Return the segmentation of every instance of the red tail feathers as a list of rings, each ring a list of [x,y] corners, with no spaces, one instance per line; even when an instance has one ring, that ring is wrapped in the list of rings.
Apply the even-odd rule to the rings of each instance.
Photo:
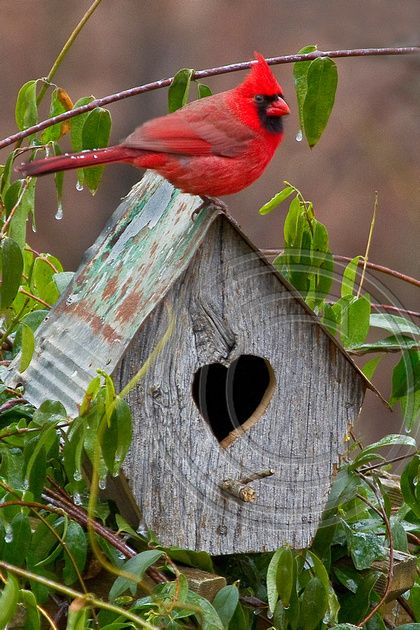
[[[117,145],[116,146],[93,150],[89,150],[71,154],[64,154],[44,159],[37,160],[22,164],[17,170],[25,176],[41,176],[58,171],[95,166],[111,162],[124,161],[133,157],[133,150]]]

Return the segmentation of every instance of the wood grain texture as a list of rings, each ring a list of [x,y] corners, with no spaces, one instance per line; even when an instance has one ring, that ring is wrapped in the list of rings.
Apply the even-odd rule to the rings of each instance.
[[[158,176],[148,173],[124,200],[83,261],[71,285],[37,332],[35,356],[24,375],[17,373],[19,357],[12,363],[8,384],[25,383],[25,397],[37,406],[48,397],[62,401],[70,415],[75,415],[87,384],[99,367],[116,377],[118,390],[127,384],[165,333],[168,304],[176,316],[175,332],[144,378],[130,394],[129,401],[134,417],[134,440],[123,469],[129,485],[120,484],[119,498],[121,512],[129,504],[131,514],[136,512],[127,493],[129,487],[142,514],[140,526],[153,529],[163,544],[206,550],[214,554],[273,550],[285,542],[297,548],[308,547],[317,527],[349,424],[357,417],[368,382],[293,289],[269,265],[226,216],[217,216],[212,208],[203,209],[193,221],[190,216],[201,200],[179,192]],[[194,401],[192,387],[196,371],[215,362],[227,368],[242,355],[254,355],[269,363],[273,372],[272,389],[243,428],[219,443]],[[256,502],[244,502],[219,488],[224,479],[239,480],[265,469],[274,469],[274,475],[251,482]]]
[[[164,545],[176,545],[221,554],[273,550],[285,542],[298,549],[308,546],[313,538],[328,494],[334,467],[338,462],[349,425],[359,414],[366,384],[349,360],[284,284],[248,245],[223,216],[213,223],[190,265],[165,296],[176,314],[176,331],[140,385],[128,397],[135,418],[133,444],[123,469],[141,510],[144,524],[154,530]],[[275,373],[276,387],[268,406],[258,422],[226,448],[222,448],[198,410],[192,396],[193,374],[205,364],[217,362],[227,366],[242,354],[253,354],[268,360]],[[161,302],[136,334],[114,375],[121,386],[136,372],[166,330],[165,302]],[[274,469],[275,475],[252,483],[257,495],[255,503],[244,503],[222,492],[219,485],[222,480],[240,478],[266,468]]]

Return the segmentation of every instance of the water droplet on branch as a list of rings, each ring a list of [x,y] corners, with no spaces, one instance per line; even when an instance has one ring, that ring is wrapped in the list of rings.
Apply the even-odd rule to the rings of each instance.
[[[301,142],[303,139],[303,133],[301,129],[299,129],[296,135],[296,140],[297,142]]]

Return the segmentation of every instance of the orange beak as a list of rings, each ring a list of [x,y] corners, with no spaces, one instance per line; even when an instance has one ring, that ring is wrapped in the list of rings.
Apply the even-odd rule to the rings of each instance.
[[[290,114],[290,109],[288,105],[284,99],[278,98],[270,104],[266,111],[268,116],[281,116],[285,115]]]

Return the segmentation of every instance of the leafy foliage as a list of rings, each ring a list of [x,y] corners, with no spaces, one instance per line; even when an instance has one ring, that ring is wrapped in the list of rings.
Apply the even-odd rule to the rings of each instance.
[[[259,627],[288,630],[352,629],[364,624],[367,630],[385,630],[381,612],[372,610],[381,600],[379,563],[386,562],[391,572],[393,550],[418,553],[420,532],[420,459],[412,436],[393,434],[365,448],[353,449],[352,457],[344,460],[333,484],[323,518],[311,548],[298,551],[285,547],[272,554],[245,555],[234,558],[212,558],[203,552],[162,548],[152,532],[140,536],[104,497],[97,497],[109,478],[118,475],[131,441],[131,412],[123,397],[116,392],[110,376],[101,372],[88,386],[77,418],[70,418],[60,402],[48,400],[35,410],[24,398],[22,390],[0,386],[0,627],[10,625],[20,604],[25,612],[24,629],[39,630],[46,615],[44,604],[56,594],[68,603],[67,630],[80,630],[93,627],[109,630],[137,627],[178,629],[198,627],[210,630],[246,630]],[[371,312],[371,301],[357,275],[364,256],[355,256],[338,279],[340,297],[334,301],[329,294],[337,277],[326,226],[317,220],[312,203],[287,181],[284,188],[259,210],[265,215],[287,199],[290,205],[284,224],[284,251],[273,263],[321,318],[324,325],[352,354],[379,353],[390,349],[400,352],[393,372],[390,405],[401,405],[407,431],[413,430],[420,407],[419,328],[405,317]],[[14,178],[14,165],[24,150],[31,158],[62,153],[62,142],[68,134],[74,151],[107,146],[112,128],[109,111],[97,108],[28,137],[26,147],[16,146],[0,169],[0,302],[2,359],[7,362],[20,355],[19,371],[24,371],[30,363],[35,343],[34,333],[72,278],[56,257],[36,252],[25,242],[29,219],[35,229],[35,179]],[[320,57],[293,66],[301,129],[311,149],[318,143],[332,111],[337,85],[337,67],[331,59]],[[18,94],[14,115],[19,131],[38,123],[44,96],[49,95],[48,111],[50,118],[91,102],[95,97],[86,95],[74,103],[65,89],[41,78],[25,82]],[[191,590],[179,564],[222,573],[233,582],[220,590],[211,603]],[[388,462],[385,449],[395,445],[410,449],[397,489],[401,500],[395,505],[386,485]],[[188,102],[195,71],[183,68],[175,75],[168,93],[168,111],[174,111]],[[411,590],[403,596],[413,622],[399,626],[400,630],[413,630],[420,620],[420,582],[418,577]],[[78,188],[85,186],[94,194],[101,182],[102,166],[77,170]],[[63,173],[54,176],[59,218],[62,212]],[[383,354],[366,362],[364,372],[372,379]],[[366,340],[371,327],[385,331],[386,336],[372,343]],[[195,81],[198,99],[212,94],[208,86]],[[113,580],[109,587],[97,597],[89,594],[101,589],[105,576]],[[299,52],[315,52],[316,46],[308,46]]]

